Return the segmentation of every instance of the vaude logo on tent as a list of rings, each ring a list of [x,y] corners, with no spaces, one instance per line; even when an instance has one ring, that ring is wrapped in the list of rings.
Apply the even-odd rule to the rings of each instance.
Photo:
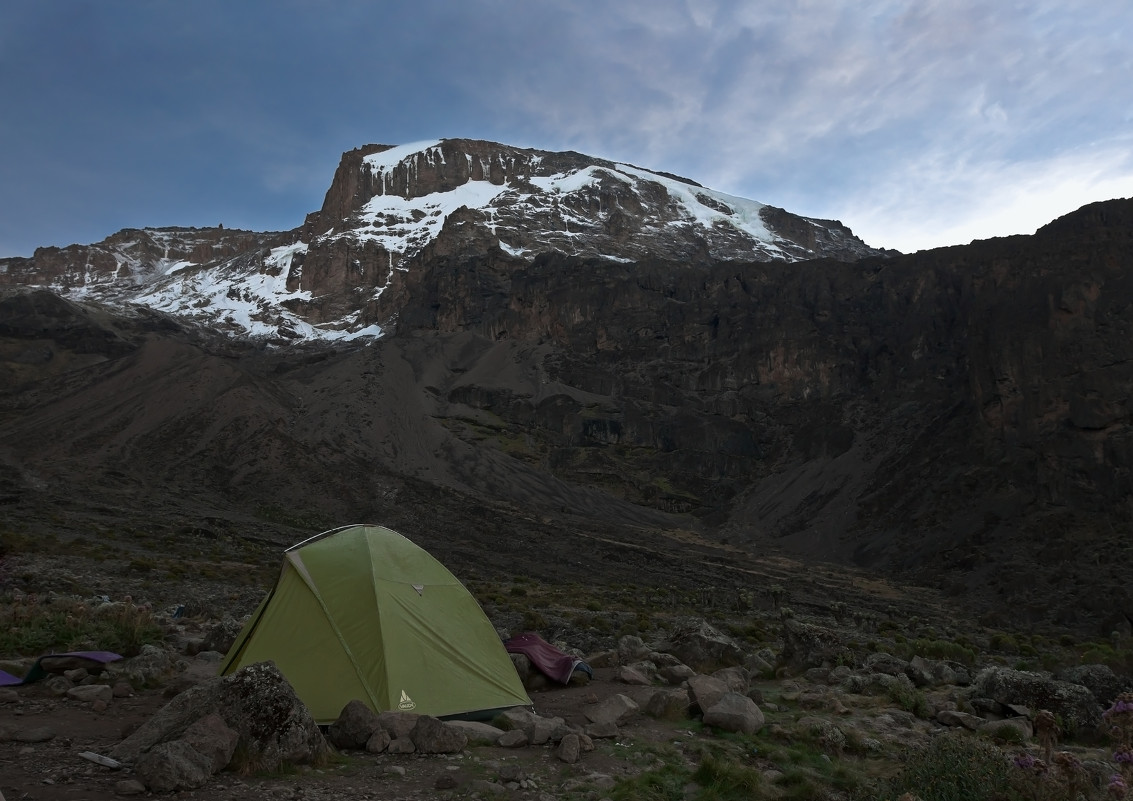
[[[400,700],[398,704],[398,708],[404,711],[410,711],[416,708],[416,703],[410,698],[404,690],[402,690]]]

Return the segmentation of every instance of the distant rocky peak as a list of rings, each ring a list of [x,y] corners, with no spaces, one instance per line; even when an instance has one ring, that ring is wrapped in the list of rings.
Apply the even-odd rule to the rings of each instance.
[[[717,192],[683,178],[573,152],[539,151],[479,140],[441,139],[396,146],[371,144],[345,153],[321,209],[308,218],[301,238],[306,242],[346,239],[378,248],[393,266],[401,266],[439,236],[448,217],[460,207],[472,210],[502,251],[526,258],[543,251],[632,262],[650,256],[701,263],[714,260],[789,261],[820,257],[850,260],[877,253],[839,223],[804,218],[758,202]]]

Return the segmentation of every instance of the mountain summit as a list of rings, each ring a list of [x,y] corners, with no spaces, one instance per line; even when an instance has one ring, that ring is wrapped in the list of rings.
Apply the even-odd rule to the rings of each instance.
[[[278,340],[354,338],[381,335],[396,318],[406,279],[429,258],[491,256],[521,268],[543,252],[626,263],[659,256],[680,263],[799,261],[818,257],[849,261],[883,252],[865,244],[840,222],[801,217],[775,207],[718,192],[684,178],[570,152],[547,152],[476,140],[443,139],[398,146],[369,145],[344,153],[321,208],[293,231],[276,233],[180,228],[124,230],[94,245],[38,249],[31,259],[0,259],[0,284],[43,285],[72,298],[98,300],[116,306],[137,304],[241,336],[258,336]]]

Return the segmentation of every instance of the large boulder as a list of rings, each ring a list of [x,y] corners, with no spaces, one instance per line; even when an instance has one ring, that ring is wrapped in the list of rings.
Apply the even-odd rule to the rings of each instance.
[[[811,668],[818,667],[831,668],[839,664],[847,664],[853,662],[853,655],[843,643],[841,637],[833,631],[819,626],[804,623],[794,618],[788,618],[784,621],[782,633],[784,643],[778,657],[779,665],[786,668],[796,674],[800,674]]]
[[[1129,690],[1133,685],[1128,676],[1119,676],[1105,664],[1087,664],[1072,667],[1062,670],[1057,674],[1056,678],[1063,681],[1084,686],[1091,691],[1100,706],[1107,708],[1112,705],[1117,696],[1121,693]]]
[[[605,723],[610,722],[619,726],[639,712],[640,707],[634,700],[623,694],[616,694],[597,704],[584,708],[583,713],[591,723]]]
[[[189,689],[174,698],[132,734],[112,749],[110,755],[119,761],[134,762],[157,745],[180,739],[195,722],[215,713],[238,735],[237,748],[241,755],[241,764],[236,766],[243,771],[278,770],[285,764],[320,763],[328,756],[328,746],[313,718],[273,663],[264,662],[247,666],[228,676],[214,678]]]
[[[753,734],[759,731],[764,725],[764,715],[755,702],[746,696],[728,691],[721,699],[704,713],[703,720],[705,725],[717,727],[726,731]]]
[[[327,737],[337,749],[364,749],[375,732],[382,728],[377,714],[361,700],[354,699],[347,703],[341,712],[337,720],[328,727]]]
[[[662,649],[678,658],[682,663],[701,673],[707,673],[721,668],[742,664],[744,655],[743,651],[736,641],[720,632],[703,620],[699,620],[675,630],[670,640]]]
[[[970,690],[971,697],[990,698],[1002,705],[1021,705],[1033,710],[1048,710],[1060,716],[1069,733],[1093,730],[1101,722],[1101,707],[1091,691],[1084,686],[1054,679],[1048,674],[1016,670],[1000,666],[985,668],[973,680]]]
[[[417,752],[429,754],[460,753],[467,744],[468,738],[464,731],[458,728],[450,726],[437,718],[422,714],[410,734],[410,738],[414,745]]]
[[[695,675],[688,680],[689,694],[694,712],[698,711],[703,712],[715,704],[727,693],[734,690],[722,680],[713,676]]]
[[[645,713],[651,717],[672,720],[680,720],[689,717],[690,701],[689,694],[685,689],[677,688],[659,689],[652,694],[645,705]]]

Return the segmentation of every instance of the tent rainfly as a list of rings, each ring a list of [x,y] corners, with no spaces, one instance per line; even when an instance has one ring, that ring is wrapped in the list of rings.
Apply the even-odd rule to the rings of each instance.
[[[353,525],[331,530],[286,549],[281,576],[240,633],[221,666],[222,676],[253,663],[272,660],[320,725],[334,722],[349,701],[359,699],[376,711],[403,710],[440,717],[468,716],[531,703],[496,631],[472,595],[443,565],[421,548],[393,530],[381,526]]]

